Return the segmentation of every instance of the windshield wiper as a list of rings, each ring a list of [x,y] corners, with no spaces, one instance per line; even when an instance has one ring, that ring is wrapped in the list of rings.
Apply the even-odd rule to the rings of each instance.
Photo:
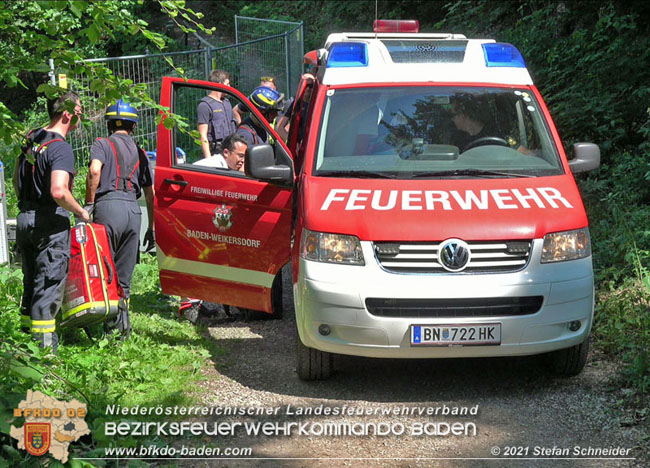
[[[502,177],[525,178],[536,177],[533,175],[489,170],[469,169],[455,169],[457,170],[440,171],[416,173],[412,174],[412,178],[442,177],[470,176],[477,177],[487,176],[490,177]]]
[[[329,177],[339,177],[362,178],[379,178],[394,179],[398,178],[396,175],[382,172],[360,171],[320,171],[314,175],[316,176]]]

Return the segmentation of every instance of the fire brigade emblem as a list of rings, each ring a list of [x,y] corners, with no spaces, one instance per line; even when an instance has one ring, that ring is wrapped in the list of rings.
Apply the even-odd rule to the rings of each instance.
[[[222,232],[226,231],[230,229],[232,225],[232,213],[231,209],[222,204],[221,206],[216,208],[213,213],[213,224],[218,230]]]
[[[50,434],[51,436],[51,427],[50,423],[25,423],[24,427],[25,435],[25,448],[27,452],[35,456],[40,456],[45,454],[49,450],[51,441]]]

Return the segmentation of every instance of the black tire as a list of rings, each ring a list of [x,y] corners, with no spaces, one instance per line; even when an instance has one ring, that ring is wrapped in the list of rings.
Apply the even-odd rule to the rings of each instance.
[[[333,371],[333,354],[307,347],[303,344],[296,329],[296,359],[297,363],[296,368],[299,379],[304,381],[321,380],[329,379]]]
[[[557,375],[568,377],[578,375],[583,369],[586,363],[589,349],[589,336],[581,343],[574,346],[549,353],[548,358],[549,364],[551,371]]]
[[[242,320],[247,322],[269,320],[273,318],[272,314],[261,311],[250,309],[243,308],[239,307],[240,316]]]
[[[271,292],[272,310],[271,319],[276,319],[280,320],[283,316],[283,279],[282,268],[280,270],[274,279]]]

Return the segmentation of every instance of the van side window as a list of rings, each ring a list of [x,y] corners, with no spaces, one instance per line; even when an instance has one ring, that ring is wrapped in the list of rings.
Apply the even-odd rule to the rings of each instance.
[[[245,177],[243,170],[243,159],[240,155],[245,154],[245,144],[242,151],[242,145],[236,143],[231,147],[236,147],[236,151],[223,148],[223,144],[227,137],[233,134],[237,128],[237,123],[224,117],[229,114],[228,110],[238,105],[245,110],[249,110],[247,106],[233,95],[226,93],[218,101],[210,96],[210,89],[196,86],[178,85],[174,87],[173,102],[173,112],[185,118],[187,124],[176,125],[172,131],[173,145],[176,149],[172,162],[173,167],[204,172],[210,172],[241,177]],[[212,157],[206,158],[202,149],[198,127],[199,121],[208,120],[208,138]],[[236,155],[240,156],[241,164],[236,163]],[[241,166],[241,171],[235,168]],[[229,152],[231,157],[227,158]]]

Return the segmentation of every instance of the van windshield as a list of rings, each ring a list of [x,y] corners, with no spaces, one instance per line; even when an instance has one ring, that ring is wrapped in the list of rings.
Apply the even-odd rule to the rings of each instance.
[[[398,86],[328,90],[314,168],[314,175],[338,177],[440,178],[469,178],[535,177],[564,174],[560,159],[542,112],[532,92],[524,89],[485,87]]]

